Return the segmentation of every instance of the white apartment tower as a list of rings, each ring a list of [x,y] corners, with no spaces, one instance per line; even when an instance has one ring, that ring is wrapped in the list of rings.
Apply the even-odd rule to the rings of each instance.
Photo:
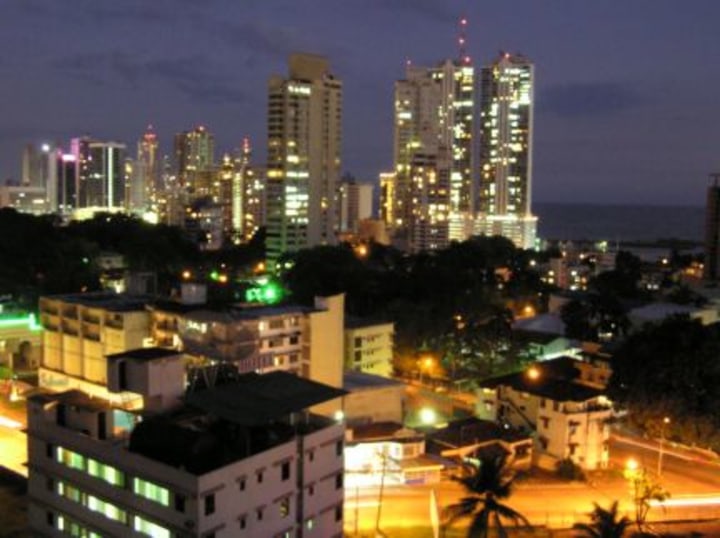
[[[531,210],[533,113],[534,95],[534,65],[524,56],[505,53],[492,63],[481,70],[481,137],[479,211],[474,233],[489,235],[501,235],[510,239],[520,248],[533,248],[535,240],[537,221]]]
[[[267,253],[271,266],[284,252],[294,252],[306,247],[334,243],[337,226],[336,192],[340,177],[341,155],[342,83],[330,73],[328,60],[324,57],[307,54],[294,54],[290,56],[288,78],[274,76],[269,81],[267,192],[266,208],[267,230]]]
[[[464,240],[470,235],[476,192],[474,120],[475,112],[475,94],[474,69],[466,56],[457,61],[447,60],[432,68],[408,66],[405,79],[397,81],[395,85],[394,168],[395,177],[393,209],[387,213],[392,214],[393,222],[386,223],[395,231],[396,238],[403,237],[411,251],[429,250],[446,247],[450,240]]]

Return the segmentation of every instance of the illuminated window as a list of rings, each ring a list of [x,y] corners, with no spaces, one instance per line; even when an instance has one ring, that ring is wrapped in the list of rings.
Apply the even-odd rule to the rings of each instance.
[[[171,534],[169,530],[157,524],[138,516],[134,516],[133,521],[133,530],[154,538],[171,538]]]
[[[125,483],[125,474],[111,466],[103,464],[93,459],[88,458],[87,463],[87,471],[89,475],[105,481],[112,485],[116,486],[123,487]]]
[[[289,498],[285,498],[280,501],[279,507],[280,517],[284,518],[288,516],[290,512],[290,500]]]
[[[159,503],[165,506],[169,506],[169,491],[168,489],[153,483],[136,477],[137,478],[133,478],[133,492],[145,498]]]
[[[57,461],[69,467],[77,470],[84,471],[85,469],[85,459],[82,455],[58,446],[56,456]]]

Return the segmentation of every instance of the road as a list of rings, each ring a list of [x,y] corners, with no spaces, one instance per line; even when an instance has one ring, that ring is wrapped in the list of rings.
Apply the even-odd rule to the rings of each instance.
[[[601,476],[593,477],[590,483],[571,483],[530,480],[519,482],[508,504],[528,518],[532,524],[558,528],[568,528],[577,522],[585,522],[595,502],[608,507],[612,501],[618,500],[622,511],[632,518],[634,513],[632,484],[620,472],[628,458],[633,457],[648,470],[648,475],[652,477],[657,467],[657,446],[640,439],[614,438],[611,445],[612,469]],[[661,485],[671,493],[671,501],[679,506],[653,507],[650,511],[648,521],[667,520],[690,520],[720,517],[720,464],[700,458],[668,446],[664,453]],[[465,494],[458,483],[445,481],[431,486],[389,486],[384,488],[380,516],[380,529],[430,527],[431,491],[435,490],[439,507],[455,503]],[[346,491],[345,510],[346,530],[351,533],[372,531],[376,524],[380,494],[377,487]]]

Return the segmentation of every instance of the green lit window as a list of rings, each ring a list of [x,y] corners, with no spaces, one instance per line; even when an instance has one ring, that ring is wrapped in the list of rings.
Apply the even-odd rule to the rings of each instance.
[[[57,452],[57,461],[67,466],[81,471],[85,471],[85,459],[82,455],[62,447],[58,447]]]
[[[139,478],[133,478],[133,492],[138,495],[159,503],[165,506],[169,506],[170,497],[168,489],[148,481],[143,480]]]
[[[124,523],[127,523],[127,513],[113,504],[102,500],[92,495],[88,495],[87,500],[87,506],[89,510],[101,513],[106,517],[110,519]]]
[[[157,524],[138,516],[134,516],[133,521],[133,529],[138,532],[145,534],[154,538],[172,538],[169,530]]]
[[[105,481],[112,485],[116,486],[123,487],[125,483],[125,478],[124,473],[111,466],[103,464],[93,459],[88,458],[87,463],[87,471],[89,475]]]

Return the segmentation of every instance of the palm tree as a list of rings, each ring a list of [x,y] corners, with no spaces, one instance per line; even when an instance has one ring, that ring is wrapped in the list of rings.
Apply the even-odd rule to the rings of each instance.
[[[589,515],[592,523],[586,524],[576,524],[575,528],[583,532],[578,537],[585,538],[622,538],[625,532],[632,523],[628,517],[619,518],[618,507],[618,501],[614,501],[608,510],[594,503],[595,508]]]
[[[503,538],[507,537],[507,532],[503,524],[503,520],[513,522],[516,526],[520,523],[529,527],[531,525],[523,515],[499,501],[510,496],[513,482],[515,478],[515,472],[510,468],[507,455],[481,458],[479,465],[471,465],[467,467],[468,472],[465,476],[453,478],[464,486],[469,495],[463,498],[457,503],[449,506],[445,509],[446,527],[451,526],[457,519],[471,516],[472,520],[468,532],[468,538],[488,538],[491,528],[495,528],[499,537]]]

